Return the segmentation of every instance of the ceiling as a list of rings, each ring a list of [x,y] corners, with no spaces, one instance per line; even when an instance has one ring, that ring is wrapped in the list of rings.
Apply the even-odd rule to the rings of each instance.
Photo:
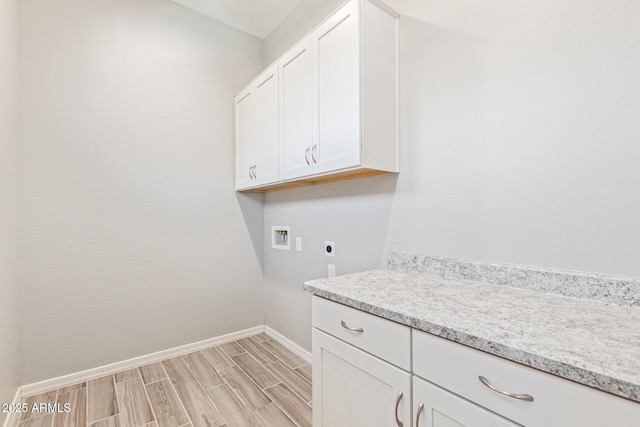
[[[263,39],[271,33],[302,0],[171,0],[177,3],[227,24],[238,29]]]

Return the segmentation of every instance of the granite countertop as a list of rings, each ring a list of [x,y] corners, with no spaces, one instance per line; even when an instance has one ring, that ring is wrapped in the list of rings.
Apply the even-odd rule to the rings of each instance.
[[[417,273],[376,270],[306,282],[303,289],[316,295],[450,340],[555,375],[623,397],[640,402],[640,308],[605,303],[597,301],[543,293],[526,289],[465,281],[453,281]]]

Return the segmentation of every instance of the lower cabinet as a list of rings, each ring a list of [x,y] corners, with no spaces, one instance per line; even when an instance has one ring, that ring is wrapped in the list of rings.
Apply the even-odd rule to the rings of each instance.
[[[515,363],[487,353],[314,296],[312,300],[313,350],[313,427],[390,427],[512,427],[516,426],[539,427],[640,427],[640,404]]]
[[[511,422],[483,408],[426,381],[414,376],[413,381],[413,403],[415,427],[514,427],[519,425]]]
[[[314,328],[313,333],[313,427],[346,427],[365,426],[370,427],[411,426],[411,375],[407,372]]]

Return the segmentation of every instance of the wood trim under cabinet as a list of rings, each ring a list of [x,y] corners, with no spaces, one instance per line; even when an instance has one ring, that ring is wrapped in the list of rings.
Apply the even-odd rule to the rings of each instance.
[[[353,179],[386,174],[397,174],[397,172],[393,172],[364,168],[360,168],[358,169],[318,176],[312,176],[307,178],[297,179],[294,181],[286,181],[277,183],[263,187],[244,190],[238,190],[244,192],[258,192],[262,193],[309,186],[317,184],[348,180]]]

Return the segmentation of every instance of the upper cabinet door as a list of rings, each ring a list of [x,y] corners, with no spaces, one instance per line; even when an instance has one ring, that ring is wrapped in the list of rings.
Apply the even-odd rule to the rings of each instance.
[[[360,75],[359,20],[358,2],[352,1],[343,7],[317,28],[311,35],[312,48],[315,62],[314,70],[315,98],[314,103],[317,107],[317,112],[314,116],[314,142],[311,152],[316,174],[360,165]]]
[[[277,181],[279,176],[278,163],[279,126],[278,117],[278,66],[272,66],[256,80],[254,92],[255,100],[255,133],[257,141],[254,145],[257,156],[253,169],[254,181],[253,185],[261,185]]]
[[[241,189],[251,187],[253,182],[252,168],[255,158],[254,153],[256,140],[255,135],[254,128],[255,119],[254,115],[255,109],[254,102],[255,98],[251,87],[249,87],[235,97],[234,102],[235,106],[235,137],[236,141],[235,145],[236,151],[236,189]]]
[[[281,180],[300,177],[313,173],[311,154],[313,129],[312,125],[313,115],[313,95],[311,41],[307,38],[284,55],[278,62],[280,85],[280,125],[281,133],[280,148]]]
[[[273,66],[262,74],[248,87],[235,97],[236,181],[236,189],[245,189],[278,181],[279,173],[278,164],[279,160],[278,155],[279,127],[278,118],[278,82],[277,67]]]

